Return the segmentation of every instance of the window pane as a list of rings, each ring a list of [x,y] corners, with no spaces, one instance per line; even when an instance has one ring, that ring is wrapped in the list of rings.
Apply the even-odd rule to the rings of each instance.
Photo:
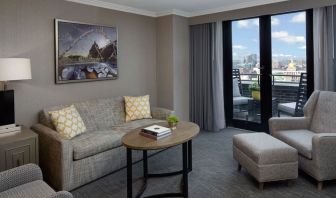
[[[233,112],[234,119],[238,119],[251,121],[256,122],[260,122],[260,101],[258,98],[252,99],[252,91],[250,88],[253,84],[256,89],[259,87],[260,59],[259,18],[252,19],[235,21],[232,24],[232,47],[233,69]],[[255,96],[260,96],[260,91],[259,93],[257,89]]]
[[[300,107],[300,99],[303,105],[306,99],[306,84],[305,73],[300,84],[301,74],[307,72],[306,67],[306,12],[297,12],[294,13],[272,16],[271,20],[272,26],[272,80],[273,96],[277,101],[278,105],[273,105],[273,115],[276,116],[278,107],[279,116],[297,116],[303,112],[296,108]]]

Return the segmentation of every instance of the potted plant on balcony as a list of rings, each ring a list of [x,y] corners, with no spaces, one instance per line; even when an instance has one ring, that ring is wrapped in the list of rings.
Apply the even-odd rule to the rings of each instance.
[[[252,98],[255,100],[260,101],[260,87],[258,83],[256,82],[255,82],[249,86],[250,92],[251,90]]]
[[[179,121],[179,118],[175,115],[171,115],[167,117],[167,121],[169,126],[172,130],[176,129],[176,127]]]

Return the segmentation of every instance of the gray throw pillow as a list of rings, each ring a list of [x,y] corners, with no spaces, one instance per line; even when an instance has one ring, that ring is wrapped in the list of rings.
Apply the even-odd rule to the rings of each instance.
[[[241,97],[241,95],[239,87],[239,83],[237,78],[233,79],[233,97]]]

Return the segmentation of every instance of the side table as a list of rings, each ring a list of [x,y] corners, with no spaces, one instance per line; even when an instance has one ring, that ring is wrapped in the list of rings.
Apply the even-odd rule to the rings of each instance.
[[[0,171],[7,170],[19,166],[30,163],[34,163],[38,165],[39,161],[38,146],[38,135],[28,128],[22,127],[22,131],[16,134],[4,136],[0,136]]]

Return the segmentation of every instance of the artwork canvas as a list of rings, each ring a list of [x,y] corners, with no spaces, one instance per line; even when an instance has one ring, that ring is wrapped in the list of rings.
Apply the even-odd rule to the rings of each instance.
[[[87,24],[62,20],[57,19],[55,20],[56,50],[56,83],[66,83],[101,80],[110,80],[118,78],[117,49],[117,27],[111,27]]]

